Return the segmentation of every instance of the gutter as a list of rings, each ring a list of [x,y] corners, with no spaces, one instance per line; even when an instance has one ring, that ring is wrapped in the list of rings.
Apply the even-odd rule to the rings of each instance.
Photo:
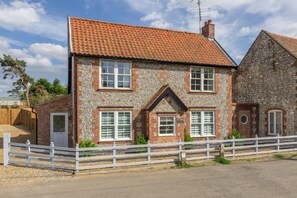
[[[38,125],[37,112],[34,111],[34,106],[32,106],[32,113],[34,113],[36,118],[35,122],[35,126],[36,140],[36,144],[38,144]]]

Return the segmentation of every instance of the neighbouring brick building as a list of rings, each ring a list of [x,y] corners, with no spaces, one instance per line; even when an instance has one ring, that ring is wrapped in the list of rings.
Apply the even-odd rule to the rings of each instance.
[[[220,138],[226,137],[232,128],[232,71],[236,65],[214,38],[214,24],[210,21],[206,22],[203,28],[203,34],[128,25],[70,17],[68,21],[69,37],[69,89],[70,95],[57,101],[42,104],[35,108],[39,116],[38,127],[38,137],[39,143],[48,144],[52,141],[58,142],[62,138],[67,145],[71,146],[84,140],[90,139],[99,144],[117,141],[126,144],[132,144],[137,136],[142,134],[153,143],[183,140],[185,129],[192,137],[199,138],[205,137]],[[68,134],[63,136],[63,131]]]
[[[253,136],[257,134],[261,136],[274,135],[278,133],[282,135],[295,135],[297,131],[297,108],[296,104],[297,100],[297,64],[296,60],[297,56],[297,39],[264,31],[261,31],[244,58],[240,64],[239,68],[234,75],[233,96],[235,103],[233,107],[234,114],[233,119],[233,128],[242,132],[247,136]]]

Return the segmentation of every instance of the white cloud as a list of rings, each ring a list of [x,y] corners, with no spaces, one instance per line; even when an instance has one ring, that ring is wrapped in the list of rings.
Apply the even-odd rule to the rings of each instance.
[[[36,43],[32,44],[27,48],[18,49],[16,48],[12,48],[10,44],[9,40],[2,40],[0,43],[0,56],[1,58],[3,53],[11,56],[20,60],[24,60],[27,64],[27,71],[29,75],[35,78],[39,78],[41,77],[46,78],[51,81],[55,78],[59,78],[62,83],[67,83],[67,47],[51,43]],[[12,88],[12,83],[14,80],[7,79],[3,80],[3,76],[0,75],[0,91],[1,95],[7,95],[6,92]]]
[[[50,57],[63,62],[67,61],[67,48],[60,45],[49,43],[35,43],[31,45],[29,45],[31,46],[27,49],[31,52],[35,54],[39,54],[41,55]]]
[[[206,1],[202,1],[202,18],[204,22],[208,19],[213,19],[216,26],[216,38],[229,53],[233,57],[239,62],[255,38],[262,29],[278,33],[297,37],[297,23],[295,19],[297,18],[297,5],[295,0],[267,0],[263,1],[255,0],[208,0]],[[184,30],[188,31],[197,32],[199,31],[199,19],[197,1],[177,0],[168,0],[164,1],[158,0],[144,0],[140,1],[136,0],[125,0],[134,10],[143,14],[142,21],[149,22],[150,26]]]
[[[145,21],[158,20],[162,19],[162,15],[161,14],[154,11],[154,12],[151,13],[141,18],[142,21]]]
[[[47,15],[42,3],[32,3],[25,1],[16,0],[9,3],[10,4],[0,3],[0,27],[7,29],[11,31],[22,31],[30,33],[36,34],[50,38],[55,40],[64,41],[66,40],[67,31],[66,30],[66,19],[55,18]]]
[[[252,31],[250,27],[245,26],[243,27],[239,30],[239,33],[243,36],[250,34]]]

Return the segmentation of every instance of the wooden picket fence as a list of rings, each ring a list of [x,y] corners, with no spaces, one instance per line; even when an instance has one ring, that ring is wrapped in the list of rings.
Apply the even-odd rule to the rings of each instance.
[[[30,108],[0,108],[0,125],[22,125],[26,126],[29,130],[34,131],[36,131],[36,114],[32,112],[32,109]]]
[[[217,140],[209,140],[208,138],[204,141],[164,143],[155,144],[135,145],[118,145],[114,142],[112,146],[100,146],[93,148],[79,148],[77,144],[75,148],[56,147],[52,142],[50,146],[33,145],[28,141],[24,144],[10,142],[10,133],[4,134],[4,165],[14,165],[58,169],[76,171],[105,168],[112,168],[124,166],[133,166],[166,163],[174,163],[184,161],[209,160],[221,156],[234,158],[242,156],[249,156],[265,154],[286,152],[293,151],[297,151],[297,136],[288,136],[262,137],[239,139]]]

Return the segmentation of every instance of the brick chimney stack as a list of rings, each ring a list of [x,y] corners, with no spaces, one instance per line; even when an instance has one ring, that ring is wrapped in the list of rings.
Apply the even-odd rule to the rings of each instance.
[[[215,37],[215,24],[212,23],[212,20],[207,20],[209,21],[206,21],[204,26],[202,28],[202,35],[211,39],[214,39]]]

